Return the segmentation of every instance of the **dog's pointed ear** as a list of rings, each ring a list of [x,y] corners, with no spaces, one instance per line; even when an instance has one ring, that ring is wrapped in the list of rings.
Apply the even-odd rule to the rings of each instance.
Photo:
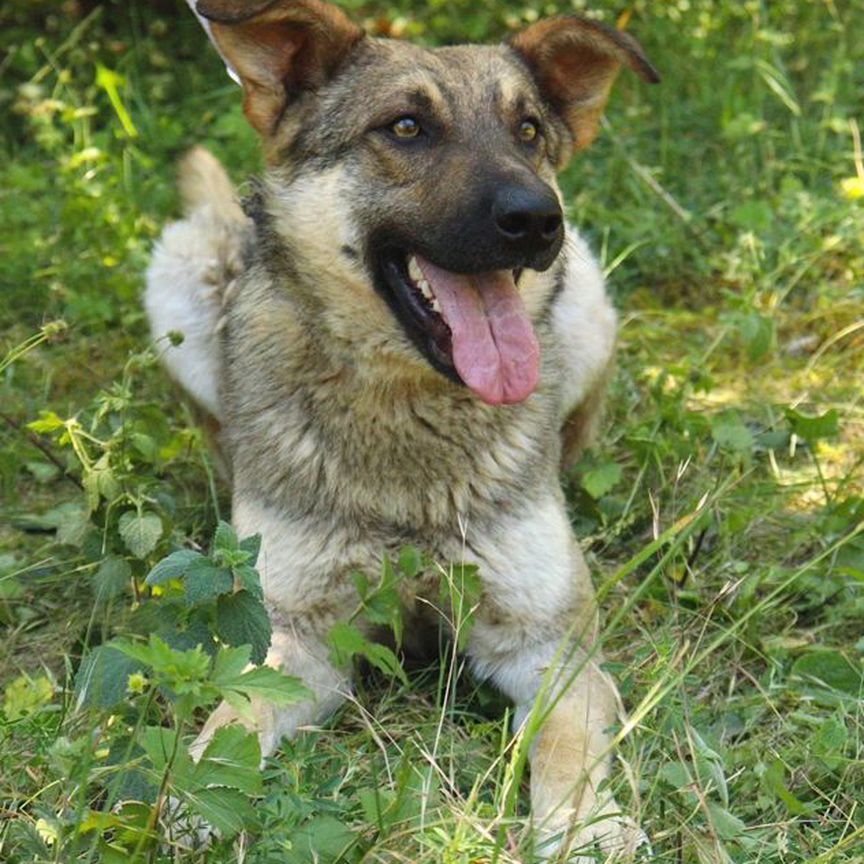
[[[244,113],[251,124],[263,138],[272,134],[287,105],[303,91],[317,89],[330,78],[349,51],[364,35],[362,29],[352,23],[338,7],[320,0],[197,0],[196,11],[209,22],[212,38],[223,57],[239,76],[244,89]]]
[[[574,16],[561,16],[538,21],[510,39],[509,44],[521,57],[533,74],[543,96],[564,119],[573,136],[575,151],[586,147],[594,140],[613,83],[622,66],[628,66],[648,82],[659,83],[660,78],[637,41],[627,34],[593,21]]]

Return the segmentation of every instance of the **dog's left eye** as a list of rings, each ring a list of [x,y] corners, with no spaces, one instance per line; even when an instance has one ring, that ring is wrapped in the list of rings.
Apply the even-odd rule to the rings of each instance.
[[[526,119],[521,121],[518,127],[517,133],[520,140],[525,143],[531,143],[535,141],[539,134],[539,124],[535,121],[530,119]]]
[[[411,139],[416,138],[421,134],[422,128],[418,120],[411,116],[403,116],[392,123],[389,128],[392,133],[399,139]]]

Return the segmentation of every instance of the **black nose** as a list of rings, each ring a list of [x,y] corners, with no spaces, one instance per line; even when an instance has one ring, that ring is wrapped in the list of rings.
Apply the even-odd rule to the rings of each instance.
[[[492,215],[500,238],[513,248],[528,253],[540,253],[552,246],[559,240],[562,228],[563,218],[558,200],[549,187],[533,188],[506,184],[497,190],[493,202]]]

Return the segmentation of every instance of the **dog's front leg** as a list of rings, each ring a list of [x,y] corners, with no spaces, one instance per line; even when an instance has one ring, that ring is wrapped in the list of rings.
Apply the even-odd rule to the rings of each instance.
[[[272,507],[262,505],[252,490],[238,485],[234,492],[232,517],[239,536],[261,534],[261,546],[257,564],[272,627],[272,640],[265,663],[301,680],[315,698],[286,706],[277,706],[262,700],[252,700],[253,721],[241,717],[231,706],[222,703],[210,717],[192,747],[192,756],[198,759],[218,728],[232,722],[239,722],[258,733],[263,758],[272,755],[283,737],[292,737],[300,727],[322,721],[341,703],[350,690],[350,670],[335,668],[330,659],[327,638],[331,626],[349,614],[354,594],[350,579],[338,576],[346,568],[338,554],[345,549],[332,533],[320,532]],[[249,469],[241,460],[235,460],[240,471]]]
[[[304,620],[282,620],[279,613],[271,610],[273,625],[273,637],[265,663],[297,678],[313,693],[313,698],[286,706],[278,706],[260,699],[252,699],[253,720],[243,717],[227,703],[222,703],[211,715],[190,749],[191,756],[198,760],[218,728],[237,721],[258,734],[263,759],[272,754],[283,737],[293,737],[300,727],[321,722],[334,711],[350,692],[350,679],[347,671],[338,669],[330,662],[327,645]]]
[[[591,656],[573,642],[556,640],[525,642],[507,656],[496,655],[490,678],[516,703],[515,731],[527,736],[523,744],[529,748],[532,819],[538,830],[537,852],[547,860],[567,850],[589,852],[596,842],[604,852],[627,856],[646,839],[640,830],[622,813],[612,795],[599,788],[608,775],[611,761],[609,728],[616,717],[616,690],[610,678],[599,668],[599,656]],[[490,668],[482,657],[476,657],[481,672]],[[574,860],[594,861],[593,856]],[[494,641],[503,641],[499,633]]]
[[[539,831],[540,853],[548,859],[566,849],[589,847],[597,840],[603,849],[619,853],[644,841],[644,836],[620,811],[612,795],[600,788],[610,771],[611,726],[616,718],[618,700],[614,683],[600,668],[602,658],[597,645],[597,615],[593,588],[584,557],[572,537],[561,499],[552,498],[536,504],[504,530],[474,538],[484,590],[468,649],[475,672],[493,681],[516,705],[515,725],[529,748],[532,814]]]

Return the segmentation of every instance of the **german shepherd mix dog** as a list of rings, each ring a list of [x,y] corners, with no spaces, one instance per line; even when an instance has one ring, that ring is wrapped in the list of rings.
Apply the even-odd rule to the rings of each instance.
[[[241,211],[224,171],[206,151],[195,149],[180,168],[187,218],[165,230],[149,272],[146,302],[154,336],[181,329],[187,339],[164,353],[168,370],[212,420],[233,486],[233,521],[240,535],[262,533],[261,573],[274,631],[267,662],[303,679],[317,698],[294,706],[254,705],[262,751],[270,755],[283,737],[328,716],[349,691],[349,670],[335,667],[328,654],[327,632],[357,606],[352,572],[379,573],[382,556],[411,543],[441,562],[477,563],[483,590],[466,653],[476,674],[495,683],[516,705],[516,728],[532,713],[545,719],[530,749],[531,801],[544,857],[598,842],[606,851],[632,848],[642,836],[605,789],[617,695],[597,649],[597,611],[586,565],[571,530],[557,472],[586,442],[595,424],[615,342],[616,320],[597,265],[583,241],[565,223],[555,173],[594,139],[613,80],[624,65],[652,83],[658,76],[633,37],[572,16],[541,20],[499,46],[426,48],[367,36],[335,6],[315,0],[199,0],[196,11],[208,21],[212,39],[243,85],[245,115],[262,140],[268,170]],[[431,572],[404,605],[419,627],[439,598]],[[199,754],[217,728],[240,718],[224,704],[210,717],[194,748]]]

